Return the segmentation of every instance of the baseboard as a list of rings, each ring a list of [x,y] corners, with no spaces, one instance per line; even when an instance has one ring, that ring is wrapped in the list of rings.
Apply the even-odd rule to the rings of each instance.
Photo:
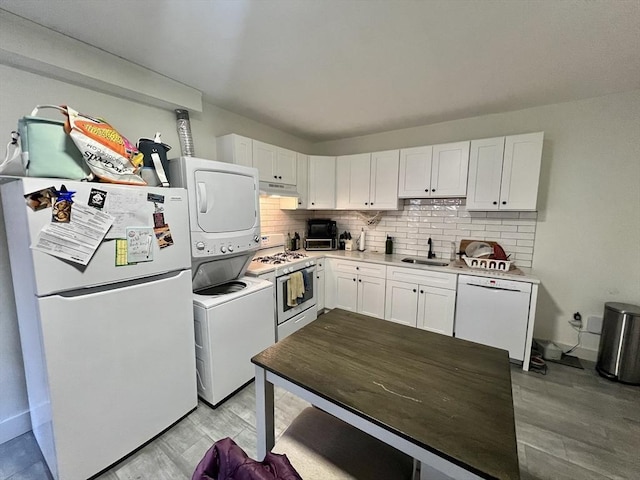
[[[19,414],[4,420],[0,421],[0,444],[2,444],[25,433],[26,433],[32,429],[29,411],[28,410]]]

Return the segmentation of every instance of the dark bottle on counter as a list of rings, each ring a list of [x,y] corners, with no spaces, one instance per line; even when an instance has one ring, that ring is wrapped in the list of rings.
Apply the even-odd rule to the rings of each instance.
[[[393,252],[393,241],[392,239],[388,234],[387,237],[385,245],[385,254],[392,254]]]
[[[293,240],[294,248],[292,249],[296,250],[299,250],[301,245],[300,237],[297,231],[294,234]]]

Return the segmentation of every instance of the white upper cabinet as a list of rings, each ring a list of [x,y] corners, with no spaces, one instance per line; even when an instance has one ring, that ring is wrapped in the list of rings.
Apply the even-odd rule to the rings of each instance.
[[[430,196],[431,174],[431,163],[433,147],[431,146],[400,149],[399,179],[398,196],[402,198],[422,198]]]
[[[467,192],[467,183],[470,141],[460,142],[434,146],[432,156],[431,197],[448,197],[465,196]]]
[[[217,156],[218,161],[233,163],[250,167],[253,167],[253,148],[252,139],[235,134],[230,134],[216,138]]]
[[[341,156],[337,157],[336,166],[336,208],[340,209],[363,210],[373,210],[398,209],[397,184],[399,161],[399,150]]]
[[[312,210],[317,209],[334,209],[336,205],[336,158],[331,156],[308,156],[308,163],[309,170],[308,181],[308,197],[307,208]]]
[[[297,156],[297,177],[296,190],[299,196],[295,197],[284,197],[280,199],[280,209],[288,210],[303,209],[308,209],[308,171],[309,159],[308,155],[297,153],[296,158]]]
[[[283,184],[296,185],[296,152],[272,145],[255,140],[253,140],[253,166],[258,169],[260,181],[283,183]]]
[[[543,132],[471,141],[467,203],[467,210],[514,210],[527,211],[536,209],[543,140]]]
[[[371,154],[370,200],[370,208],[377,210],[384,210],[386,209],[397,210],[399,206],[398,197],[398,183],[396,180],[399,174],[399,150],[390,150],[388,151],[375,152]]]
[[[336,208],[341,209],[363,210],[369,208],[369,192],[371,169],[370,161],[371,157],[370,153],[338,156],[336,160]]]
[[[467,192],[467,181],[470,141],[452,143],[432,146],[408,148],[400,150],[400,162],[398,192],[400,198],[458,197],[464,197]]]

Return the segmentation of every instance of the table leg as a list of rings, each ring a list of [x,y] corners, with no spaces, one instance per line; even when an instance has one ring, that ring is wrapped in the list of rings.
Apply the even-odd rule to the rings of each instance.
[[[266,380],[266,371],[262,368],[256,365],[255,381],[256,413],[257,449],[257,460],[262,461],[268,452],[273,448],[275,441],[274,416],[274,385]]]

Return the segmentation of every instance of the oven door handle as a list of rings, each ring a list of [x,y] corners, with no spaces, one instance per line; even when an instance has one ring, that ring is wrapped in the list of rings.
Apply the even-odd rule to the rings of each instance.
[[[297,271],[302,272],[304,269],[308,274],[312,274],[316,271],[316,266],[311,266]],[[277,280],[279,283],[283,283],[289,280],[290,279],[290,275],[287,275],[279,277],[278,276]]]

